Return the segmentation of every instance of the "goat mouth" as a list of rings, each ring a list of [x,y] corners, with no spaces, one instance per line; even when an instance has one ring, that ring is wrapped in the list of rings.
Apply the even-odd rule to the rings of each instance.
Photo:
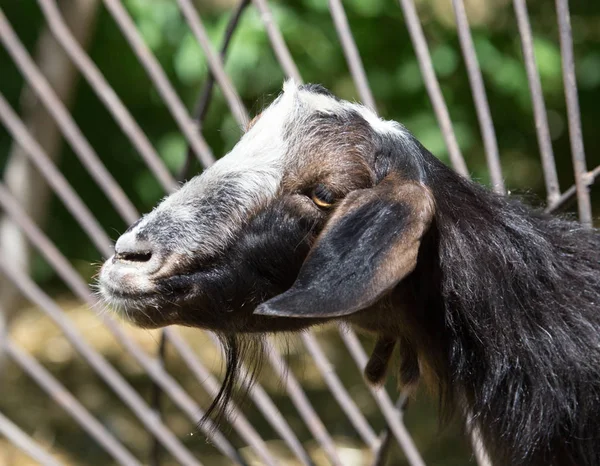
[[[161,294],[159,289],[148,291],[139,291],[128,289],[126,290],[105,284],[100,284],[100,293],[103,300],[116,314],[139,327],[146,328],[158,328],[175,323],[179,320],[178,316],[180,308],[177,297],[173,296],[172,299],[167,299]]]

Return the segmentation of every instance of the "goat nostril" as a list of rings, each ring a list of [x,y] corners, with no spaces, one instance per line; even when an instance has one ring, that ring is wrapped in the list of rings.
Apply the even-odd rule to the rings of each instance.
[[[151,259],[152,255],[151,251],[139,252],[117,252],[115,255],[115,259],[118,260],[132,262],[147,262]]]

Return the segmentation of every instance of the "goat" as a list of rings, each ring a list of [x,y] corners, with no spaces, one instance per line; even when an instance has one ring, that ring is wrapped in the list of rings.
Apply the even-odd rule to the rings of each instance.
[[[368,381],[381,383],[395,347],[400,348],[399,381],[402,386],[415,386],[421,378],[438,393],[443,414],[459,412],[480,435],[495,465],[600,465],[600,233],[572,221],[548,216],[511,197],[501,196],[456,174],[425,149],[401,124],[383,120],[366,107],[340,100],[319,85],[298,85],[288,80],[278,98],[257,117],[231,152],[169,197],[131,227],[116,242],[114,256],[103,265],[99,280],[102,297],[139,326],[153,328],[174,324],[204,328],[217,332],[228,344],[228,384],[223,396],[229,398],[244,335],[297,331],[326,322],[341,321],[375,334],[378,340],[365,372]]]

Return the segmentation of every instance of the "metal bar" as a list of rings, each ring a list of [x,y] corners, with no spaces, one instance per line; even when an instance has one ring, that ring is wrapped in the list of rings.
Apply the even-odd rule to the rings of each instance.
[[[0,10],[0,40],[28,82],[38,95],[50,113],[55,119],[61,131],[93,178],[111,201],[121,216],[131,224],[138,216],[136,209],[112,176],[101,163],[97,155],[65,107],[40,71],[15,33],[1,9]]]
[[[11,218],[22,230],[28,238],[74,293],[78,297],[92,308],[96,307],[98,303],[90,293],[86,284],[56,247],[31,220],[0,182],[0,205]],[[107,316],[103,316],[103,322],[119,343],[123,345],[134,358],[171,398],[174,402],[188,417],[193,423],[197,422],[203,414],[201,409],[164,369],[158,362],[150,357],[137,345],[128,338],[120,326]],[[243,464],[243,462],[235,450],[222,434],[208,423],[203,429],[208,438],[227,456],[235,462]],[[60,311],[64,326],[68,324]]]
[[[111,250],[109,246],[110,240],[102,228],[86,206],[78,196],[60,171],[54,165],[41,147],[31,135],[24,124],[9,105],[0,92],[0,119],[13,138],[23,149],[57,195],[75,218],[99,251],[106,257],[110,256]]]
[[[469,177],[469,173],[456,139],[447,107],[434,71],[431,57],[421,24],[419,20],[413,0],[398,0],[403,11],[407,28],[411,39],[428,94],[445,141],[453,168],[460,174],[467,178]]]
[[[377,389],[369,385],[366,385],[377,403],[389,426],[405,454],[408,461],[411,466],[426,466],[414,443],[402,421],[402,413],[395,409],[394,405],[385,390]],[[362,372],[367,363],[368,358],[362,346],[355,333],[350,330],[342,330],[340,334],[352,357]]]
[[[254,382],[251,386],[248,387],[250,396],[264,415],[265,418],[281,436],[301,463],[307,466],[312,466],[313,463],[309,456],[283,416],[272,400],[259,383]],[[204,380],[202,367],[194,356],[192,351],[188,345],[183,346],[184,341],[174,332],[168,330],[170,341],[180,349],[179,353],[197,379],[203,383]],[[215,334],[208,332],[208,335],[215,346],[221,348],[222,346]],[[248,372],[244,364],[241,368],[241,380],[248,380],[247,376]]]
[[[149,168],[166,192],[174,191],[178,186],[156,151],[140,127],[96,66],[79,44],[65,23],[57,6],[55,0],[38,0],[40,7],[53,34],[70,58],[87,80],[94,91],[103,102],[112,115],[119,126],[128,137]]]
[[[326,428],[311,404],[298,381],[289,370],[282,357],[273,345],[271,341],[267,340],[265,344],[266,346],[266,352],[272,366],[278,374],[279,377],[285,382],[287,391],[292,401],[308,428],[312,434],[322,447],[324,452],[333,466],[343,466],[337,452],[333,441]]]
[[[557,202],[560,196],[560,190],[549,128],[546,108],[543,95],[542,87],[537,65],[533,43],[532,32],[525,0],[513,0],[513,4],[517,21],[525,65],[532,101],[536,130],[547,194],[547,204],[551,205]]]
[[[103,0],[104,4],[116,22],[153,83],[169,109],[179,127],[201,162],[206,166],[211,165],[215,160],[210,148],[196,127],[188,112],[170,83],[166,74],[155,57],[143,41],[133,22],[123,6],[120,0]]]
[[[352,76],[357,88],[361,101],[367,106],[376,112],[376,104],[368,83],[365,70],[350,28],[348,22],[341,0],[329,0],[329,8],[339,38]]]
[[[475,104],[476,111],[483,139],[488,167],[490,174],[493,189],[500,194],[505,194],[505,187],[500,163],[498,146],[494,127],[482,75],[478,62],[472,38],[463,0],[452,0],[459,39]]]
[[[142,465],[90,412],[35,359],[17,347],[8,337],[1,343],[4,347],[6,352],[29,376],[33,378],[40,387],[76,421],[102,448],[120,464],[124,465],[137,466]]]
[[[479,431],[476,426],[470,430],[470,438],[472,446],[473,451],[475,455],[478,466],[493,466],[484,444]]]
[[[145,426],[159,437],[164,446],[168,449],[179,462],[186,465],[201,466],[200,462],[194,458],[191,454],[167,428],[156,418],[140,396],[104,358],[84,340],[60,309],[48,296],[39,289],[28,276],[17,269],[13,269],[0,257],[0,269],[22,292],[30,300],[56,323],[71,343],[77,350],[89,363],[92,367],[115,392],[132,410]]]
[[[200,132],[205,118],[208,113],[208,109],[212,99],[213,91],[215,80],[213,73],[209,72],[194,109],[192,117]],[[225,31],[223,40],[219,54],[221,62],[224,62],[230,42],[234,33],[237,28],[243,12],[247,7],[251,0],[240,0],[238,6],[230,18]],[[178,181],[184,181],[188,177],[193,157],[193,149],[188,145],[185,161],[178,175]]]
[[[318,369],[330,390],[340,406],[365,443],[373,450],[377,448],[379,444],[377,436],[350,396],[337,375],[333,366],[327,359],[319,345],[313,333],[303,333],[301,337],[305,345],[312,357]]]
[[[0,411],[0,432],[17,447],[31,458],[36,461],[45,466],[63,466],[63,464],[54,458],[40,446],[27,434],[23,431]]]
[[[162,408],[162,391],[158,383],[152,380],[150,391],[150,405],[157,417],[162,420],[163,419]],[[160,466],[162,450],[159,440],[155,436],[151,434],[151,440],[150,451],[148,455],[148,460],[149,466]],[[157,350],[156,349],[157,356],[156,357],[157,363],[167,370],[165,358],[166,350],[166,337],[164,329],[160,333],[160,337]]]
[[[586,163],[581,126],[580,114],[573,50],[572,33],[568,0],[556,0],[556,6],[559,29],[563,77],[569,125],[569,131],[575,177],[576,190],[578,202],[579,220],[585,227],[591,227],[592,223],[591,203],[588,188],[585,181]]]
[[[211,44],[198,12],[195,8],[190,0],[177,0],[180,8],[191,30],[204,52],[206,56],[210,71],[219,85],[228,103],[234,117],[240,126],[245,127],[249,121],[249,116],[240,97],[224,69],[224,66],[218,54],[214,52]]]
[[[372,464],[372,466],[384,466],[387,461],[391,445],[392,433],[389,424],[385,427],[380,435],[380,445],[375,454]],[[405,393],[401,393],[395,404],[395,408],[400,413],[404,414],[404,410],[408,401],[408,398]]]
[[[564,192],[556,201],[556,202],[548,206],[545,210],[546,213],[554,213],[562,209],[567,207],[576,197],[577,192],[576,185],[572,185],[569,189]],[[584,183],[589,187],[593,186],[600,178],[600,165],[594,169],[586,173],[584,177]]]
[[[274,19],[266,0],[252,0],[257,8],[277,59],[282,67],[287,77],[292,79],[298,83],[302,83],[302,79],[297,67],[285,43],[282,35]]]

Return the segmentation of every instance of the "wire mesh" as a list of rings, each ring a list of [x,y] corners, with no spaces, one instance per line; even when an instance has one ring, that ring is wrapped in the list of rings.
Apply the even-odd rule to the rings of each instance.
[[[170,373],[164,359],[164,348],[173,349],[195,380],[212,397],[218,392],[218,382],[182,334],[174,329],[163,330],[159,354],[153,357],[106,314],[98,318],[154,385],[151,404],[84,337],[64,310],[19,268],[0,258],[0,272],[26,297],[55,322],[72,346],[141,423],[151,438],[146,456],[130,450],[121,438],[93,414],[38,361],[7,336],[9,330],[3,329],[2,353],[26,372],[118,465],[161,464],[166,452],[179,464],[200,465],[202,460],[193,454],[188,443],[173,433],[163,399],[186,416],[191,431],[204,412],[194,396]],[[190,113],[120,0],[103,0],[105,10],[110,14],[188,143],[189,151],[205,168],[216,160],[202,133],[203,123],[216,83],[236,123],[244,127],[248,121],[248,111],[225,68],[227,46],[239,22],[231,20],[220,53],[214,52],[201,17],[191,0],[177,0],[177,6],[206,57],[210,75],[194,114]],[[556,0],[575,184],[561,194],[525,0],[513,0],[534,113],[535,124],[547,193],[547,212],[555,212],[577,199],[580,222],[591,226],[590,186],[600,178],[600,166],[587,171],[583,143],[575,73],[568,0]],[[336,402],[371,455],[372,465],[385,465],[393,439],[398,443],[409,465],[420,466],[425,464],[403,420],[407,399],[402,393],[395,404],[385,388],[362,387],[373,397],[384,420],[383,430],[378,434],[336,372],[317,335],[311,332],[302,335],[300,340]],[[0,41],[31,88],[55,120],[64,137],[104,195],[126,223],[134,223],[139,214],[34,61],[4,14],[0,9]],[[177,188],[177,182],[126,105],[69,30],[55,0],[37,0],[47,26],[167,194]],[[111,255],[110,237],[95,216],[44,151],[21,118],[0,93],[0,120],[16,144],[20,145],[53,190],[94,244],[101,258]],[[430,100],[454,169],[465,177],[469,174],[436,73],[425,34],[414,0],[398,0]],[[486,161],[494,188],[502,194],[505,190],[497,140],[485,88],[463,0],[451,0],[458,34],[485,148]],[[97,300],[80,274],[16,201],[4,184],[0,184],[0,207],[78,299],[91,309],[98,308]],[[326,464],[345,465],[341,450],[274,340],[267,340],[268,363],[279,378],[302,423],[323,452]],[[259,464],[280,465],[271,446],[245,416],[242,407],[232,404],[227,415],[227,424],[253,452],[250,456],[234,446],[227,435],[209,423],[201,425],[201,434],[232,464],[250,464],[253,457]],[[342,0],[329,0],[329,12],[357,92],[364,104],[375,109],[376,103]],[[317,463],[266,389],[259,382],[249,388],[249,397],[299,464],[309,465]],[[303,79],[267,0],[242,0],[233,17],[238,18],[247,9],[256,9],[283,74],[301,83]],[[63,464],[59,459],[7,417],[0,413],[0,432],[18,448],[40,464]],[[339,336],[360,372],[366,366],[367,354],[354,331],[340,328]],[[489,462],[474,440],[476,457],[481,465]],[[192,161],[187,159],[180,178],[186,178]],[[209,335],[215,352],[221,346],[215,336]]]

